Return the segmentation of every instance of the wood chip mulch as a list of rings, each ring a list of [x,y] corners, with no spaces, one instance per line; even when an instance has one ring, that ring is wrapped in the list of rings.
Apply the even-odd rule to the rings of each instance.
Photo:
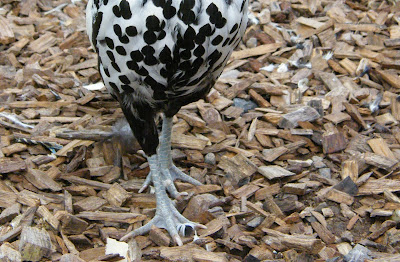
[[[177,190],[189,192],[189,197],[177,201],[177,207],[188,218],[206,225],[207,229],[198,230],[195,236],[184,237],[184,247],[176,247],[166,232],[156,228],[126,244],[117,240],[127,232],[144,224],[155,214],[155,196],[149,192],[137,194],[148,172],[146,160],[121,119],[123,115],[117,104],[103,88],[97,69],[97,59],[85,33],[85,1],[49,0],[1,0],[0,8],[0,260],[8,261],[150,261],[400,261],[400,200],[397,194],[400,189],[400,75],[400,3],[396,1],[364,0],[360,1],[298,0],[287,1],[255,0],[250,3],[250,24],[242,42],[234,53],[222,76],[205,99],[184,107],[174,118],[173,153],[175,164],[205,185],[196,187],[177,181]]]

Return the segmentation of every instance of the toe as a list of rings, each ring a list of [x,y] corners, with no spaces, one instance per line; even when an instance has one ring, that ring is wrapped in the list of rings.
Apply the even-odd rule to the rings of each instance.
[[[179,179],[185,182],[187,182],[197,186],[198,185],[202,185],[202,183],[201,183],[195,179],[186,174],[179,169],[174,165],[173,164],[169,170],[171,174],[171,176],[175,181],[175,179]]]
[[[173,198],[177,198],[180,194],[177,190],[172,180],[170,179],[166,179],[164,182],[164,184],[167,190]],[[168,171],[164,172],[167,173],[168,173]]]
[[[147,176],[145,181],[142,186],[138,192],[141,193],[149,186],[152,181],[152,173],[150,172]]]

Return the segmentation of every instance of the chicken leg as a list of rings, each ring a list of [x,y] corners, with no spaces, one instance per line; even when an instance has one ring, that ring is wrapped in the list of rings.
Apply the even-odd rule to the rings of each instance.
[[[177,244],[182,246],[182,242],[178,232],[185,232],[189,228],[204,228],[202,224],[195,223],[187,219],[179,213],[171,199],[167,196],[167,191],[174,199],[187,194],[186,192],[179,193],[176,188],[173,182],[177,179],[196,185],[202,185],[197,180],[187,175],[177,168],[172,161],[171,148],[172,119],[164,116],[163,119],[162,130],[160,138],[160,144],[156,154],[148,157],[150,171],[142,187],[139,192],[143,192],[152,182],[155,189],[156,201],[157,204],[155,217],[145,225],[135,230],[124,236],[121,240],[146,233],[150,230],[152,225],[166,229]]]

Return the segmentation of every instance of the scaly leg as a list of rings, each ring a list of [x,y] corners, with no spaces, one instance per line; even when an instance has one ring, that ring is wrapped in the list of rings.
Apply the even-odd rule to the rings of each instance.
[[[194,185],[201,185],[201,183],[195,179],[187,175],[176,167],[172,162],[171,149],[172,118],[170,118],[163,116],[162,132],[160,138],[160,144],[157,153],[161,170],[168,191],[174,198],[184,194],[179,194],[176,189],[173,183],[177,178],[183,181],[188,182]],[[147,188],[151,181],[151,177],[148,176],[145,182],[139,192],[143,192]]]
[[[179,170],[172,162],[171,151],[171,142],[172,118],[168,118],[164,117],[160,141],[160,145],[157,154],[148,157],[150,172],[143,186],[139,192],[141,192],[152,182],[155,188],[156,200],[157,205],[155,217],[145,225],[133,231],[121,238],[122,241],[128,238],[146,233],[150,230],[152,225],[166,229],[177,244],[182,245],[181,239],[177,231],[185,231],[187,227],[196,228],[194,227],[203,228],[205,226],[190,221],[180,214],[167,194],[167,190],[174,198],[184,194],[177,191],[173,181],[176,179],[180,179],[184,181],[189,182],[195,185],[201,185],[201,183]]]

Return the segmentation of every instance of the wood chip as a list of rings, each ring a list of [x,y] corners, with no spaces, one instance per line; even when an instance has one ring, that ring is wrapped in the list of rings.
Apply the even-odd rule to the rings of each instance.
[[[294,173],[293,173],[279,166],[262,166],[258,168],[258,172],[270,180],[277,178],[287,177],[288,176],[292,176],[296,174]]]
[[[150,171],[146,159],[124,118],[118,102],[107,92],[98,69],[98,57],[85,32],[85,1],[73,1],[2,0],[0,4],[0,167],[0,245],[0,260],[15,261],[55,260],[64,262],[133,260],[166,261],[264,261],[281,260],[294,261],[350,259],[360,245],[373,252],[367,260],[394,261],[400,237],[395,226],[399,214],[400,106],[400,27],[398,23],[398,6],[392,1],[343,1],[345,7],[325,1],[249,1],[249,25],[218,79],[203,99],[183,106],[173,118],[172,155],[174,165],[202,183],[199,187],[183,181],[174,181],[175,188],[184,195],[175,200],[176,208],[187,218],[209,227],[197,231],[198,237],[182,237],[184,247],[176,247],[166,230],[156,228],[123,244],[129,251],[129,255],[107,249],[109,239],[118,239],[150,221],[158,206],[150,184],[148,193],[138,193]],[[24,229],[35,237],[26,242]],[[161,120],[157,115],[155,121],[158,128]]]

